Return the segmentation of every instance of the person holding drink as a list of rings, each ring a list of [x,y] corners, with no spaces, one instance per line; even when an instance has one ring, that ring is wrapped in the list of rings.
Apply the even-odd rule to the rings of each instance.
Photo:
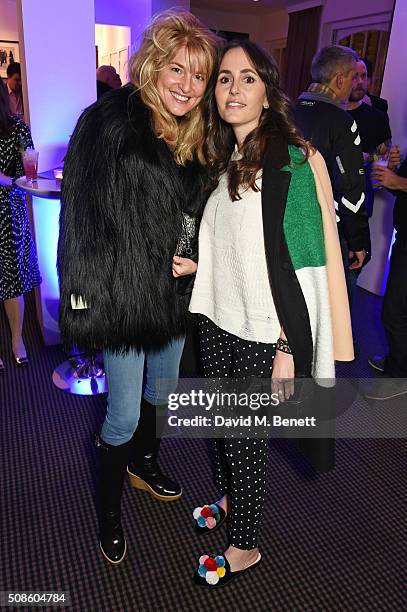
[[[399,148],[391,143],[392,136],[388,116],[376,108],[364,102],[368,87],[368,72],[364,60],[360,58],[357,62],[355,79],[346,109],[356,122],[360,137],[365,164],[366,184],[366,205],[370,216],[372,215],[374,202],[374,191],[378,186],[371,174],[375,166],[385,166],[394,169],[400,162],[400,153]]]
[[[16,186],[15,180],[24,175],[23,160],[24,151],[33,147],[30,131],[25,123],[10,113],[8,91],[0,80],[0,299],[3,300],[11,332],[12,348],[15,364],[21,367],[26,367],[28,363],[27,353],[22,336],[24,313],[24,294],[40,284],[41,280],[36,251],[31,232],[24,193]],[[4,363],[0,358],[0,371],[4,371]]]
[[[364,394],[368,399],[383,401],[407,395],[407,159],[406,157],[396,173],[387,167],[376,166],[372,172],[372,176],[379,187],[388,188],[396,197],[393,212],[393,222],[396,234],[391,252],[390,267],[383,304],[382,315],[382,321],[386,336],[388,347],[388,352],[386,356],[375,356],[368,358],[369,365],[376,370],[384,374],[385,378],[377,380],[373,386]]]

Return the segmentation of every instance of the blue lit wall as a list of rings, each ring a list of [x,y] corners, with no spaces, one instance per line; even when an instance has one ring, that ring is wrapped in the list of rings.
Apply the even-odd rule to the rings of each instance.
[[[383,80],[381,96],[389,101],[389,115],[394,145],[399,143],[402,153],[402,158],[407,155],[407,70],[401,68],[402,62],[405,55],[405,41],[407,29],[407,0],[396,0]],[[383,188],[378,193],[375,199],[375,211],[371,221],[372,245],[372,260],[362,272],[359,278],[359,285],[375,294],[384,295],[388,271],[388,261],[393,240],[393,230],[392,215],[394,198]]]
[[[82,110],[96,99],[95,64],[95,21],[93,0],[70,0],[66,3],[53,0],[21,0],[19,20],[20,38],[23,55],[22,61],[25,68],[24,90],[25,104],[35,146],[39,153],[39,170],[44,171],[58,166],[62,161],[73,129]],[[56,270],[56,250],[59,228],[59,201],[34,198],[33,213],[37,248],[43,281],[40,290],[40,306],[44,340],[46,344],[54,344],[60,341],[58,325],[58,284]]]

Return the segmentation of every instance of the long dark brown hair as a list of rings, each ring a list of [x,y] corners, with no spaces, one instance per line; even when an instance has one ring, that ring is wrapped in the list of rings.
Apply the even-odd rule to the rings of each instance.
[[[211,172],[214,188],[223,173],[228,172],[228,187],[230,196],[233,201],[240,199],[239,187],[250,188],[255,191],[259,190],[256,184],[256,175],[263,165],[263,159],[269,142],[273,140],[273,136],[278,135],[278,142],[285,144],[291,144],[301,148],[305,155],[304,162],[309,156],[309,146],[297,130],[292,119],[292,105],[290,100],[282,90],[279,83],[280,79],[278,69],[273,59],[266,51],[256,44],[248,40],[230,41],[219,50],[214,73],[207,91],[206,102],[207,123],[208,127],[205,153]],[[235,135],[231,126],[222,120],[218,112],[214,93],[220,66],[223,58],[228,51],[235,48],[242,48],[265,86],[269,108],[263,110],[257,127],[247,135],[240,150],[243,158],[233,161],[229,161],[236,143]]]
[[[8,91],[6,86],[0,78],[0,137],[3,138],[7,136],[10,130],[12,123],[12,118],[10,112]]]

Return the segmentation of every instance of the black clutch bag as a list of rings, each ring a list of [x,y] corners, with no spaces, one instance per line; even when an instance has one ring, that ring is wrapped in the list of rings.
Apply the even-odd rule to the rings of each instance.
[[[198,225],[196,217],[192,217],[186,213],[182,213],[182,232],[176,248],[175,255],[185,258],[191,259],[197,263],[198,258],[198,238],[197,225]],[[194,275],[182,276],[175,279],[177,292],[181,295],[189,295],[192,291],[195,277],[195,273]]]

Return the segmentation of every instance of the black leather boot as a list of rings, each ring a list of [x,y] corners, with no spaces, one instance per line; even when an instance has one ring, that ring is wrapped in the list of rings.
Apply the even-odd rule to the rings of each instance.
[[[181,486],[161,472],[158,462],[158,456],[161,439],[160,437],[164,429],[167,418],[167,405],[153,406],[142,397],[138,427],[132,438],[132,445],[131,458],[127,469],[132,487],[149,492],[154,497],[162,501],[174,501],[180,498],[182,494]]]
[[[99,478],[98,505],[99,537],[101,550],[106,559],[113,564],[118,564],[125,558],[127,547],[121,523],[121,501],[124,479],[132,445],[130,441],[122,445],[114,446],[106,443],[100,437],[96,435],[96,445],[99,454],[100,474]]]

